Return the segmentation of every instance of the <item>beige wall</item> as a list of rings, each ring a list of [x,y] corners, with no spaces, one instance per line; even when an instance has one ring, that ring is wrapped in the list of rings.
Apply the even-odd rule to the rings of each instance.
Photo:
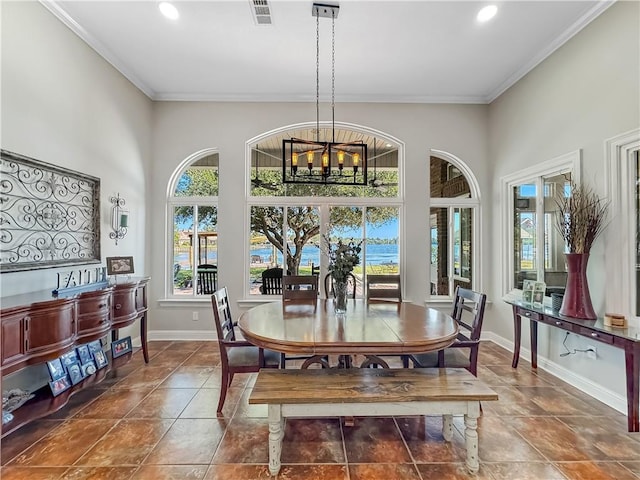
[[[593,186],[601,196],[605,195],[605,167],[604,140],[640,127],[640,35],[638,27],[640,16],[640,2],[618,2],[490,105],[489,109],[490,157],[493,165],[492,192],[494,205],[500,200],[500,177],[578,149],[582,150],[582,180]],[[594,362],[579,356],[559,357],[564,332],[541,326],[539,352],[556,365],[619,394],[624,395],[624,360],[622,351],[598,344],[599,360]],[[496,303],[486,324],[487,329],[504,338],[511,339],[513,330],[510,309],[499,300],[502,295],[502,265],[508,254],[501,241],[491,244],[489,253],[499,267],[492,271],[490,296]],[[588,267],[588,278],[595,310],[602,315],[606,308],[616,308],[604,303],[607,281],[605,269],[606,234],[594,245]],[[569,342],[570,348],[584,348],[589,340],[571,335]],[[498,233],[502,227],[500,214],[495,214],[490,227]]]
[[[101,178],[101,251],[103,259],[108,256],[134,255],[136,272],[144,273],[146,269],[147,192],[151,149],[152,102],[92,49],[58,20],[38,2],[2,2],[1,47],[1,144],[4,149]],[[3,296],[56,287],[56,269],[46,269],[35,272],[6,273],[0,274],[0,286]],[[111,210],[108,198],[118,192],[125,198],[130,212],[129,235],[117,245],[108,238]]]
[[[296,103],[273,104],[269,103],[160,102],[155,105],[154,158],[151,203],[159,206],[165,202],[168,182],[177,165],[190,155],[206,148],[217,148],[220,153],[220,197],[218,227],[220,234],[218,248],[219,283],[228,287],[235,313],[239,312],[237,301],[242,299],[246,272],[242,264],[246,248],[244,228],[249,221],[244,208],[246,179],[245,142],[262,133],[291,124],[315,121],[315,105]],[[427,201],[429,196],[428,167],[430,149],[444,150],[458,157],[468,164],[478,180],[481,192],[489,198],[490,179],[487,156],[487,105],[364,104],[350,103],[336,105],[336,120],[375,129],[396,138],[405,144],[404,182],[405,186],[405,221],[403,226],[407,262],[403,267],[405,276],[405,297],[420,304],[426,300],[429,289],[429,231]],[[211,330],[213,320],[208,303],[192,303],[158,309],[152,313],[152,324],[156,330]],[[160,221],[153,221],[150,239],[152,256],[153,298],[161,298],[164,294],[163,278],[167,226]],[[191,322],[191,311],[201,309],[199,322]],[[326,114],[330,111],[324,106],[320,110]],[[491,208],[485,214],[490,218]]]

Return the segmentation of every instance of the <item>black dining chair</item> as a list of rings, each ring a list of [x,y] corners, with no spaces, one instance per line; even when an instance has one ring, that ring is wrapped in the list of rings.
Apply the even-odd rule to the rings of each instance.
[[[230,309],[227,288],[224,287],[214,293],[211,297],[222,367],[221,388],[216,414],[221,415],[227,392],[235,373],[249,373],[258,372],[262,368],[278,368],[280,364],[280,357],[278,353],[270,350],[265,350],[256,346],[245,340],[236,339],[233,320]]]
[[[282,277],[282,291],[283,301],[292,300],[317,300],[318,294],[318,275],[286,275]]]
[[[214,293],[217,289],[217,265],[202,264],[197,266],[197,293],[209,295]]]
[[[445,349],[433,352],[411,355],[410,358],[414,366],[419,368],[434,367],[442,368],[447,367],[457,367],[467,369],[476,377],[481,332],[486,302],[486,295],[458,286],[456,289],[452,316],[457,322],[460,327],[464,328],[467,332],[459,332],[455,342]],[[464,354],[460,349],[468,349],[468,353]]]
[[[282,285],[283,269],[279,267],[274,267],[264,270],[261,275],[262,279],[262,285],[260,288],[261,293],[265,295],[282,295]]]

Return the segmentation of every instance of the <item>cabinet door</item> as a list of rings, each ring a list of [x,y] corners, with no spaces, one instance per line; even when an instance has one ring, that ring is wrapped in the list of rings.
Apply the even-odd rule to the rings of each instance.
[[[45,302],[30,309],[29,316],[25,318],[24,325],[26,340],[25,353],[41,353],[52,352],[73,345],[76,334],[75,316],[76,312],[76,304],[74,298],[55,302]]]
[[[24,320],[27,315],[24,311],[7,316],[3,316],[1,325],[2,331],[2,357],[1,361],[3,367],[19,361],[24,357]]]
[[[121,284],[114,287],[112,299],[112,314],[111,323],[113,329],[121,328],[128,325],[137,319],[136,296],[137,284]]]

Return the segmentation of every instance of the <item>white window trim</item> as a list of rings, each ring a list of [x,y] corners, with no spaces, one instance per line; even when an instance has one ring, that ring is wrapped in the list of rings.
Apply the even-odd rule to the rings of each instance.
[[[432,155],[444,160],[458,168],[469,184],[471,198],[428,198],[427,213],[433,208],[471,208],[473,212],[472,246],[474,250],[472,265],[473,270],[472,288],[477,291],[483,291],[483,282],[481,273],[482,263],[482,223],[481,194],[477,179],[468,165],[456,156],[443,150],[431,149],[428,161]],[[425,304],[440,302],[449,302],[453,297],[452,287],[453,283],[453,264],[450,258],[449,266],[450,290],[452,295],[431,295],[429,287]],[[429,271],[427,286],[430,287],[431,281],[431,272]],[[431,246],[431,233],[429,225],[428,238]],[[452,255],[452,248],[448,249],[448,255]],[[429,270],[430,266],[431,253],[429,249]],[[449,230],[453,226],[448,225]]]
[[[180,302],[201,302],[205,300],[194,295],[187,297],[173,294],[173,211],[176,206],[195,205],[218,206],[218,196],[202,196],[193,197],[189,196],[179,197],[174,196],[175,188],[185,169],[198,160],[202,158],[219,152],[218,148],[207,148],[194,153],[185,158],[174,170],[167,185],[166,198],[165,239],[164,297],[161,301]],[[206,301],[211,302],[207,297]]]
[[[640,328],[640,317],[635,315],[634,295],[632,295],[632,285],[637,289],[634,266],[635,262],[635,207],[634,202],[635,190],[632,161],[632,156],[636,151],[640,151],[640,127],[605,141],[605,173],[607,177],[605,182],[606,194],[611,203],[611,220],[606,232],[606,247],[605,251],[607,282],[606,299],[606,310],[624,314]]]
[[[501,203],[503,207],[502,212],[501,225],[502,257],[505,261],[503,262],[502,287],[502,296],[511,295],[520,290],[516,289],[513,281],[514,263],[513,255],[514,247],[513,219],[514,215],[513,188],[525,182],[537,181],[539,178],[557,175],[570,171],[574,183],[580,183],[581,169],[581,150],[575,150],[506,176],[501,177]],[[538,222],[538,238],[544,239],[544,222]],[[537,203],[543,202],[545,197],[537,195],[536,199]]]

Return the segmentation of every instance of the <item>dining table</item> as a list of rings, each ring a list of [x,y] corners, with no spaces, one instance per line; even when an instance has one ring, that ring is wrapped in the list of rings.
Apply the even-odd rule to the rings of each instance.
[[[405,355],[440,350],[452,344],[458,333],[458,324],[451,316],[435,309],[407,302],[389,302],[369,303],[363,299],[348,299],[346,314],[339,314],[335,312],[333,299],[317,299],[319,300],[274,301],[250,308],[239,317],[238,326],[245,339],[257,346],[289,354],[334,355]]]

